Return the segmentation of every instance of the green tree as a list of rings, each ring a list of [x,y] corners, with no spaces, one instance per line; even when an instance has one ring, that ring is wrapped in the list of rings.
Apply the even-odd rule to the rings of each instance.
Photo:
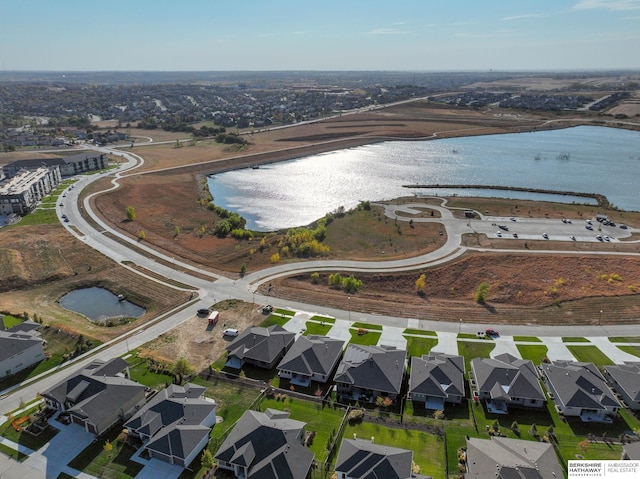
[[[178,384],[181,384],[184,376],[189,374],[192,370],[191,366],[188,362],[184,357],[179,357],[174,364],[172,370]]]
[[[138,238],[139,240],[143,240],[146,239],[146,234],[144,230],[140,230],[138,234]]]
[[[485,282],[483,282],[478,285],[474,295],[474,300],[479,304],[485,304],[488,295],[489,289],[489,284]]]
[[[207,471],[211,469],[214,465],[215,464],[213,455],[209,449],[205,448],[201,458],[201,467]]]
[[[415,285],[416,291],[417,293],[422,295],[424,294],[424,290],[426,286],[426,276],[425,274],[421,274],[419,278],[416,280]]]
[[[243,276],[245,275],[247,268],[247,267],[245,263],[243,263],[240,267],[240,275]]]
[[[135,221],[136,219],[136,212],[134,207],[130,205],[126,207],[126,214],[128,221]]]
[[[313,284],[318,284],[319,282],[320,276],[318,272],[315,272],[311,274],[311,280]]]

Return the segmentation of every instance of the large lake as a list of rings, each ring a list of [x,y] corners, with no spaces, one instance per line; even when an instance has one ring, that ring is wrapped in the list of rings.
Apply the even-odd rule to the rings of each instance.
[[[538,132],[482,136],[424,141],[391,141],[331,152],[262,166],[258,169],[242,169],[209,177],[209,186],[216,204],[238,213],[247,219],[247,229],[267,231],[306,225],[341,206],[350,209],[363,200],[377,201],[418,194],[481,196],[499,196],[520,199],[542,199],[565,202],[587,202],[584,198],[489,190],[435,190],[402,188],[408,184],[448,184],[493,185],[603,194],[616,206],[626,210],[640,210],[640,133],[612,128],[583,126],[568,129]]]

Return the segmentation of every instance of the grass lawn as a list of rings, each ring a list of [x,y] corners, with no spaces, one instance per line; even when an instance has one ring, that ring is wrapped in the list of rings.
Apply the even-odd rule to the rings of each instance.
[[[260,410],[264,411],[268,408],[289,411],[291,419],[302,421],[307,424],[306,429],[307,432],[317,432],[310,449],[315,455],[317,462],[324,462],[328,456],[328,452],[326,449],[327,443],[331,434],[337,431],[343,418],[345,412],[341,409],[334,409],[330,407],[323,407],[317,403],[288,396],[284,401],[279,401],[275,399],[264,399],[260,405]]]
[[[326,336],[327,334],[333,326],[330,324],[321,324],[316,322],[310,321],[306,321],[306,329],[303,335],[317,335]]]
[[[516,346],[521,355],[523,359],[528,359],[532,361],[535,365],[539,365],[542,361],[547,356],[548,348],[543,345],[520,345],[516,344]]]
[[[604,354],[600,350],[597,346],[567,346],[567,348],[574,356],[578,362],[591,362],[597,366],[601,366],[614,364],[613,361]]]
[[[457,334],[457,336],[458,339],[486,339],[490,340],[491,338],[485,336],[484,338],[479,338],[477,334],[467,333],[461,333]]]
[[[565,342],[590,342],[589,340],[583,337],[562,337],[562,341]]]
[[[294,314],[288,315],[282,315],[278,312],[271,314],[264,320],[258,326],[266,328],[273,325],[278,325],[282,326],[288,322]],[[280,309],[275,311],[281,311]]]
[[[482,342],[458,341],[458,347],[459,355],[463,355],[465,362],[465,368],[467,373],[471,370],[470,363],[472,359],[480,357],[481,358],[489,358],[491,351],[494,349],[495,345],[494,341]]]
[[[610,337],[608,338],[610,342],[633,343],[640,343],[640,337]]]
[[[335,318],[326,317],[322,316],[315,315],[310,318],[310,321],[315,321],[317,322],[335,324]]]
[[[31,213],[21,218],[20,221],[12,225],[6,226],[7,230],[20,227],[21,226],[39,225],[46,224],[51,224],[60,223],[56,214],[55,208],[50,209],[36,209]]]
[[[351,325],[351,328],[356,328],[356,329],[360,328],[369,330],[382,331],[382,328],[383,329],[381,325],[365,323],[361,322],[356,322]]]
[[[293,311],[288,310],[279,308],[276,308],[273,312],[279,315],[287,316],[291,317],[295,315],[295,312]]]
[[[80,454],[69,463],[69,466],[90,475],[106,479],[119,479],[134,478],[144,466],[129,459],[137,451],[127,444],[120,435],[122,430],[122,425],[118,424],[109,430],[96,441],[87,446]],[[110,451],[106,446],[107,440],[112,447]]]
[[[361,422],[354,424],[347,424],[343,437],[349,439],[353,438],[354,433],[359,438],[370,440],[373,436],[376,444],[412,450],[414,454],[414,461],[420,468],[420,474],[431,476],[435,479],[445,479],[445,450],[444,441],[442,437],[424,432],[410,429],[388,427],[377,423]]]
[[[434,331],[408,328],[403,331],[403,335],[411,335],[428,336],[437,337],[437,333]]]
[[[364,334],[360,335],[358,334],[358,330],[354,329],[350,329],[351,338],[350,343],[362,345],[377,345],[382,333],[380,332],[373,332],[369,331]]]
[[[420,357],[424,354],[428,354],[434,346],[438,344],[438,339],[435,337],[410,337],[405,338],[407,339],[407,348],[408,358],[414,357]],[[409,364],[410,367],[410,361]]]
[[[538,337],[532,336],[515,336],[513,337],[514,341],[529,342],[542,342]]]
[[[449,477],[459,477],[453,473],[458,471],[457,467],[458,461],[458,449],[462,448],[466,448],[466,437],[480,437],[473,426],[468,427],[445,427],[446,444],[447,448],[446,454],[449,471]]]
[[[28,415],[31,417],[39,410],[39,405],[19,414],[18,414],[11,420],[7,420],[0,428],[0,436],[33,450],[38,450],[53,438],[59,431],[51,426],[48,426],[41,434],[36,437],[23,431],[16,431],[11,424],[12,421]],[[27,457],[14,451],[10,455],[19,460],[23,460]],[[28,422],[21,425],[26,428]]]
[[[640,346],[617,346],[619,349],[630,354],[640,357]]]
[[[130,379],[150,388],[159,390],[165,388],[167,384],[172,384],[174,379],[172,375],[165,374],[161,372],[154,372],[149,369],[147,361],[134,355],[128,358],[127,361],[130,365]]]
[[[5,329],[8,329],[14,326],[23,322],[23,319],[18,317],[6,314],[4,314],[3,316],[2,314],[2,319],[4,326]]]

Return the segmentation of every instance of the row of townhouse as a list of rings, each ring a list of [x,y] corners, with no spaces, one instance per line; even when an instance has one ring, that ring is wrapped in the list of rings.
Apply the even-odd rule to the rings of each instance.
[[[338,402],[375,403],[379,397],[395,402],[401,399],[403,382],[406,370],[406,352],[389,346],[367,346],[350,344],[344,349],[344,341],[316,335],[301,336],[295,341],[295,334],[277,325],[267,328],[249,327],[227,346],[227,367],[240,370],[246,363],[267,369],[277,368],[280,377],[288,379],[292,385],[309,386],[313,380],[319,383],[335,382]],[[624,404],[633,409],[640,409],[640,363],[605,367],[606,378],[593,364],[570,361],[556,361],[535,366],[532,361],[521,359],[507,353],[491,358],[473,358],[470,363],[469,381],[472,399],[477,402],[482,401],[491,413],[508,414],[510,407],[541,409],[546,406],[547,396],[542,386],[544,384],[559,413],[568,417],[575,416],[586,422],[609,422],[622,406],[615,393],[624,399]],[[406,398],[411,401],[423,404],[426,409],[442,410],[446,404],[460,404],[465,396],[465,363],[461,356],[433,352],[419,357],[412,357]]]

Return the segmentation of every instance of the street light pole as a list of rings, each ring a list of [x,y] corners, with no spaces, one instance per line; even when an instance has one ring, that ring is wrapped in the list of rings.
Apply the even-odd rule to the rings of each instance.
[[[603,312],[603,310],[600,310],[600,314],[599,316],[598,323],[599,327],[601,325],[601,321]]]
[[[349,321],[351,320],[351,316],[350,311],[351,313],[350,302],[350,296],[348,296],[348,317]]]
[[[459,324],[458,335],[460,335],[461,331],[461,327],[463,320],[461,317],[459,320]]]

